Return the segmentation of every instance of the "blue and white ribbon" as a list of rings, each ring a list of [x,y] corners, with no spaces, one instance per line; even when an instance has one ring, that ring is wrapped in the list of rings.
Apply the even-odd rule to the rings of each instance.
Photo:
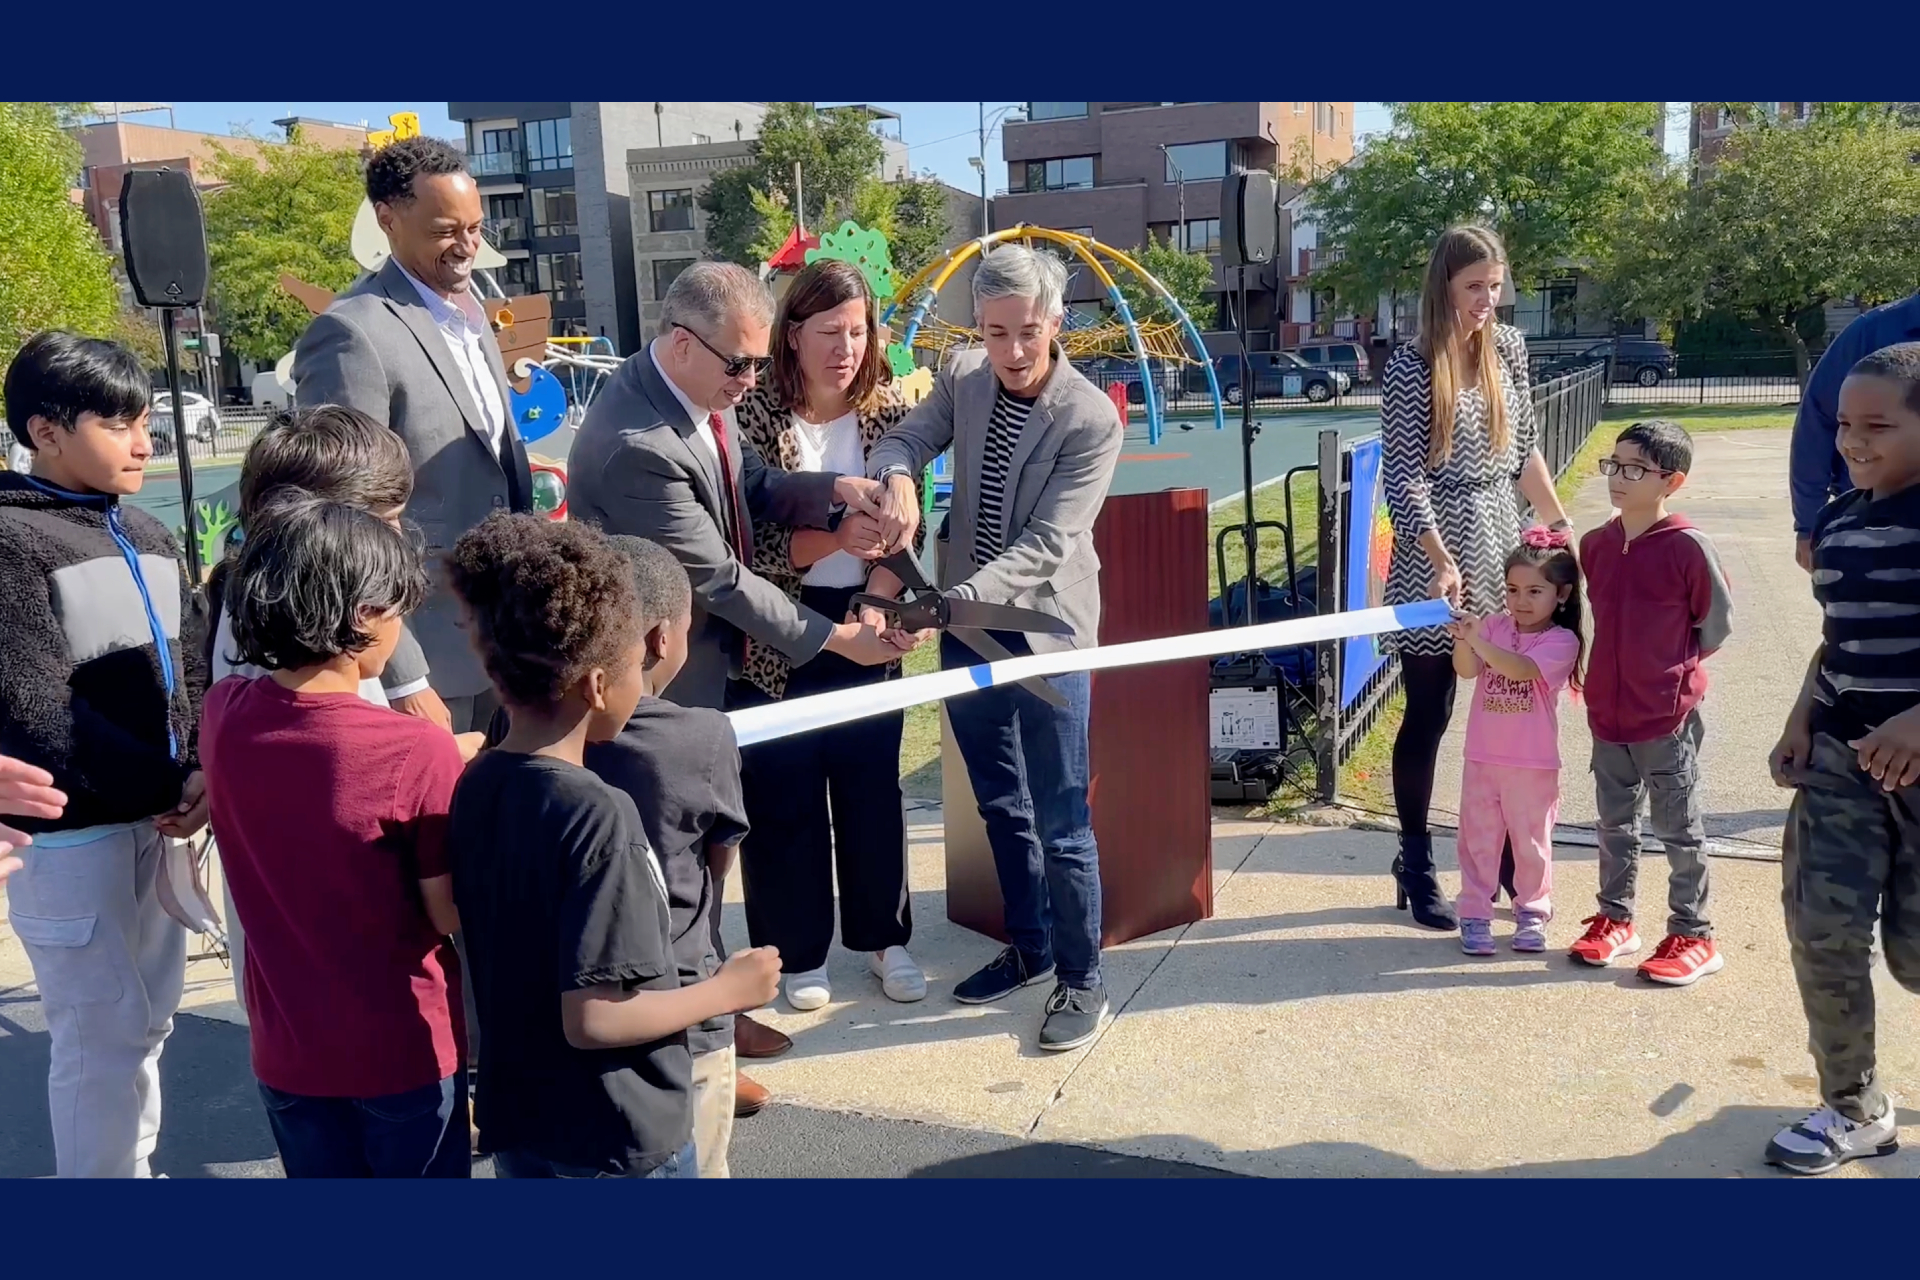
[[[1453,615],[1447,601],[1437,599],[1419,603],[1291,619],[1278,622],[1113,645],[1018,657],[766,705],[729,713],[739,744],[743,747],[945,699],[989,687],[1014,683],[1024,679],[1302,645],[1445,624]]]

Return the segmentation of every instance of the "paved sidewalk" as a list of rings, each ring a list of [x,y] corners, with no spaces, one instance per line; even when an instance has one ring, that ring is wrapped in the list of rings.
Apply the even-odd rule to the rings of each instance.
[[[1419,931],[1391,907],[1391,835],[1218,818],[1214,826],[1215,918],[1114,949],[1104,963],[1117,1017],[1092,1045],[1060,1056],[1036,1049],[1044,986],[992,1007],[960,1006],[949,993],[995,946],[945,920],[942,830],[937,809],[910,815],[915,952],[929,972],[929,999],[908,1007],[886,1001],[861,957],[835,950],[829,965],[836,1000],[822,1011],[764,1015],[798,1039],[791,1056],[749,1066],[778,1096],[775,1110],[736,1128],[734,1168],[762,1176],[1281,1175],[1773,1176],[1759,1158],[1770,1135],[1818,1102],[1780,917],[1778,868],[1766,843],[1742,844],[1715,860],[1715,917],[1729,967],[1690,990],[1644,984],[1629,970],[1574,967],[1563,956],[1596,886],[1594,851],[1570,842],[1557,851],[1553,953],[1474,960],[1459,954],[1456,937]],[[1786,799],[1765,780],[1764,761],[1818,625],[1785,539],[1784,433],[1732,433],[1701,437],[1697,480],[1682,506],[1717,539],[1736,590],[1735,641],[1716,659],[1707,764],[1712,828],[1726,841],[1774,838]],[[240,1032],[189,1013],[164,1064],[168,1120],[156,1166],[175,1175],[271,1176],[278,1170],[247,1076]],[[0,932],[0,1173],[47,1173],[44,1034],[23,957]],[[1881,1070],[1894,1091],[1920,1097],[1920,1004],[1877,972]],[[192,973],[188,1006],[216,1019],[233,1016],[222,968],[202,963]],[[1920,1176],[1920,1154],[1851,1164],[1841,1176]],[[732,943],[746,942],[736,886],[724,922]],[[1590,799],[1569,785],[1568,819],[1591,818]],[[1569,761],[1578,761],[1578,716],[1569,716]],[[1576,510],[1588,528],[1597,514],[1590,490]]]

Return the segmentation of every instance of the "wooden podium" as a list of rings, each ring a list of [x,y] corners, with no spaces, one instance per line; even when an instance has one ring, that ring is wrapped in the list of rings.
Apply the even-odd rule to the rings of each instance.
[[[1209,663],[1198,659],[1093,673],[1091,692],[1091,810],[1099,847],[1103,902],[1102,944],[1109,946],[1205,918],[1212,914],[1208,709]],[[1108,497],[1094,529],[1103,602],[1100,642],[1105,645],[1191,633],[1208,628],[1207,503],[1204,489]],[[1004,942],[1002,898],[982,819],[943,711],[943,781],[947,913],[953,922]]]

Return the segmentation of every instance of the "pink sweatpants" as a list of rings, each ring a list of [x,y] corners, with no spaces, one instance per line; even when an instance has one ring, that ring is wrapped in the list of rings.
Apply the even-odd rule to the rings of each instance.
[[[1522,768],[1467,761],[1464,766],[1457,854],[1461,873],[1461,891],[1455,908],[1462,919],[1491,919],[1504,842],[1510,837],[1514,858],[1515,909],[1551,915],[1552,855],[1551,839],[1559,802],[1559,773],[1557,769]]]

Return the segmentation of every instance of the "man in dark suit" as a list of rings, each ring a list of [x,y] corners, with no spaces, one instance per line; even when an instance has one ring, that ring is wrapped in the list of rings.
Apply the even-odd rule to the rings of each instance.
[[[841,519],[873,519],[880,486],[862,477],[769,469],[735,426],[733,409],[768,367],[773,306],[768,290],[753,274],[736,265],[699,261],[679,274],[664,301],[661,329],[648,348],[630,357],[596,396],[570,452],[568,502],[572,517],[663,545],[686,568],[694,591],[689,658],[663,695],[681,706],[723,709],[730,677],[741,673],[747,643],[770,644],[797,665],[828,649],[868,666],[893,661],[901,653],[876,627],[820,616],[750,570],[753,521],[760,520],[802,528],[831,528]],[[791,1048],[790,1038],[741,1014],[733,1026],[733,1051],[745,1058],[775,1057]],[[732,1076],[735,1115],[750,1115],[765,1105],[769,1091],[741,1073]],[[711,914],[711,953],[724,956],[716,911]],[[720,900],[725,868],[713,875],[713,902]],[[731,1059],[723,1047],[705,1057]]]
[[[822,617],[749,569],[754,521],[824,530],[843,518],[872,519],[880,486],[864,477],[769,469],[734,426],[733,409],[769,363],[772,299],[754,274],[730,263],[697,262],[678,275],[664,302],[660,332],[648,348],[630,357],[595,398],[569,455],[570,513],[614,533],[645,537],[669,549],[689,572],[695,597],[690,656],[664,696],[680,705],[722,708],[729,676],[739,674],[745,643],[769,644],[797,665],[826,649],[867,665],[894,661],[901,653],[873,627]]]
[[[470,289],[474,261],[481,242],[482,204],[461,152],[441,139],[416,137],[391,144],[374,155],[367,168],[367,193],[393,252],[377,272],[357,283],[312,322],[297,346],[293,371],[298,405],[339,404],[361,410],[401,435],[413,460],[416,487],[406,511],[436,557],[495,510],[531,511],[532,486],[527,454],[512,421],[506,371],[490,324]],[[485,731],[496,705],[489,680],[463,632],[458,607],[435,573],[435,584],[382,678],[393,706],[462,733]]]

